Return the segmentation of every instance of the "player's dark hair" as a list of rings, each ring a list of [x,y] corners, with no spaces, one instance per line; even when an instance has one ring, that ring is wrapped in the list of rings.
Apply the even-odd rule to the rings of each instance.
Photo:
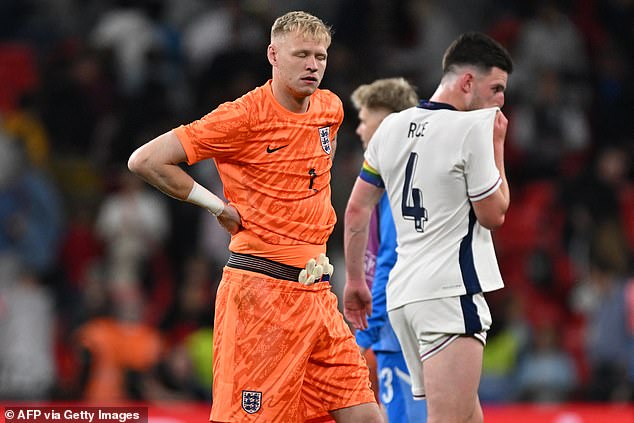
[[[506,49],[494,39],[485,34],[478,32],[469,32],[463,34],[453,41],[446,51],[443,58],[443,75],[453,71],[455,67],[463,65],[470,65],[475,66],[483,71],[488,72],[491,68],[496,67],[510,74],[513,72],[513,63],[510,55]]]

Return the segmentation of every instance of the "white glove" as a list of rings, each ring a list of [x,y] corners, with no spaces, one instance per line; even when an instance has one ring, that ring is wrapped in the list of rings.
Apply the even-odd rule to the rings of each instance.
[[[329,261],[328,257],[323,253],[319,255],[317,260],[311,258],[307,263],[305,268],[300,273],[298,280],[301,283],[305,285],[311,285],[317,281],[323,280],[329,280],[334,272],[334,266]],[[324,275],[328,275],[328,279],[324,279]]]
[[[334,267],[330,262],[328,257],[323,253],[321,253],[318,258],[317,260],[317,264],[318,266],[322,266],[323,270],[323,274],[328,274],[331,278],[334,273]]]

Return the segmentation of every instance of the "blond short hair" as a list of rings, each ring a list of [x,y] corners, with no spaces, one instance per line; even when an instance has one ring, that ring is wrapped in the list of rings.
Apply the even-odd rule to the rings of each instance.
[[[418,104],[418,97],[416,93],[415,88],[404,79],[405,78],[389,78],[376,80],[370,84],[365,84],[360,86],[352,93],[351,98],[355,108],[359,110],[363,107],[370,109],[376,109],[383,108],[393,112],[397,112],[408,108]]]
[[[327,25],[320,19],[306,12],[300,11],[291,11],[277,18],[273,24],[271,31],[271,40],[277,37],[283,36],[296,31],[308,38],[324,43],[327,47],[331,44],[332,32],[331,27]]]

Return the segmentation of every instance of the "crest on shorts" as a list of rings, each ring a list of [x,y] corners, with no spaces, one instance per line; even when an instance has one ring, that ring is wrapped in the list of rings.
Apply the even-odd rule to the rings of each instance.
[[[322,127],[318,129],[322,148],[328,154],[332,153],[331,152],[330,132],[330,128],[331,127],[327,126],[326,127]]]
[[[249,414],[253,414],[259,411],[261,407],[262,392],[255,391],[251,391],[243,390],[242,393],[242,407],[245,412]]]

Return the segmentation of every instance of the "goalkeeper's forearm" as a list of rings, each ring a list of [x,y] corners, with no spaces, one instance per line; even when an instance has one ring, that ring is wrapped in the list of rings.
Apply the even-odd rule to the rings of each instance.
[[[193,178],[177,165],[164,163],[151,165],[140,159],[134,153],[131,157],[128,164],[131,171],[167,195],[179,200],[189,202],[207,209],[216,216],[220,215],[224,209],[224,202],[219,198],[193,180]]]
[[[128,160],[128,168],[135,174],[167,195],[182,201],[186,200],[193,187],[194,182],[189,174],[180,168],[179,164],[187,159],[182,146],[172,130],[159,136],[135,150]]]
[[[166,177],[168,172],[163,173],[162,175],[157,173],[153,178],[144,179],[166,194],[174,198],[194,204],[204,208],[217,217],[222,213],[225,207],[225,203],[218,197],[198,183],[179,167],[175,166],[176,168],[171,177]]]

